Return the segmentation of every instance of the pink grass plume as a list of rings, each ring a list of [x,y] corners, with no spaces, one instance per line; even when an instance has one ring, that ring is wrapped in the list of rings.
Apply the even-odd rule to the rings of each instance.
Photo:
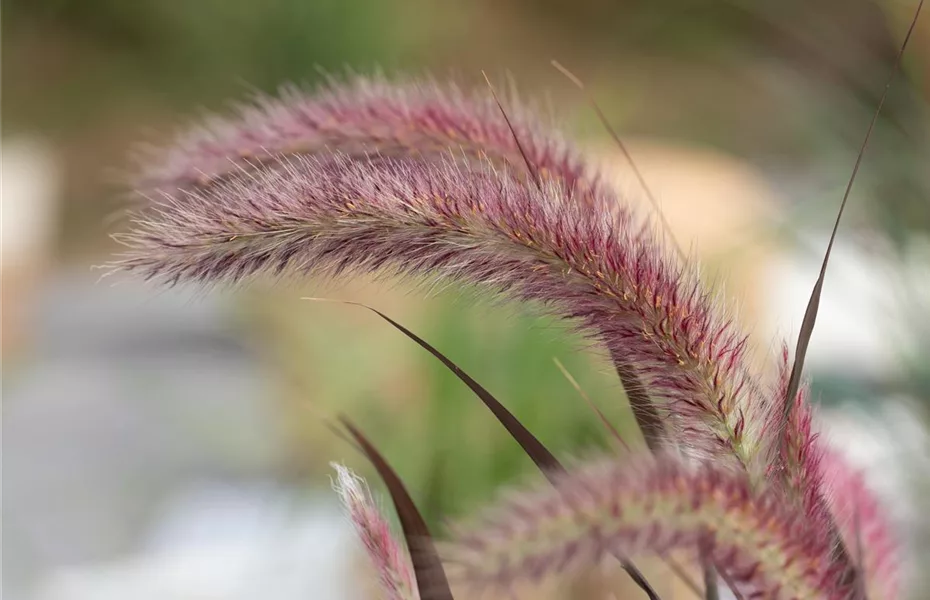
[[[413,571],[405,549],[394,537],[389,525],[372,497],[366,482],[342,464],[331,463],[337,474],[333,486],[341,499],[358,537],[377,576],[384,600],[420,600],[413,578]]]

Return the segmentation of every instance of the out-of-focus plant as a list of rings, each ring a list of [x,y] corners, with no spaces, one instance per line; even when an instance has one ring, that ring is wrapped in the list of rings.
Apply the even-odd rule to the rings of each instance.
[[[828,250],[803,323],[793,362],[785,345],[774,380],[750,364],[745,337],[682,251],[674,254],[651,220],[635,214],[571,145],[513,97],[502,103],[494,92],[467,94],[451,86],[355,78],[312,95],[291,88],[276,99],[261,97],[231,118],[215,119],[181,137],[169,151],[143,155],[137,186],[155,200],[137,209],[131,230],[118,238],[129,247],[115,267],[165,282],[241,282],[257,276],[341,275],[348,271],[408,275],[431,284],[464,283],[529,303],[572,324],[610,356],[650,452],[590,461],[566,468],[519,420],[482,386],[429,343],[380,312],[376,314],[443,363],[479,398],[542,471],[548,482],[498,506],[476,524],[454,529],[441,560],[427,525],[402,482],[378,450],[350,420],[340,418],[348,439],[371,461],[394,500],[409,553],[405,557],[358,481],[341,468],[339,489],[378,569],[386,598],[453,598],[449,581],[476,590],[508,591],[515,583],[587,568],[612,555],[651,598],[658,595],[631,560],[643,554],[683,553],[704,571],[706,598],[717,597],[717,575],[740,597],[807,598],[897,598],[900,557],[883,509],[856,472],[818,440],[814,414],[801,374],[829,255]]]
[[[162,96],[185,108],[244,87],[266,90],[274,89],[280,81],[295,78],[315,78],[319,67],[338,68],[345,64],[364,64],[378,60],[379,64],[390,65],[404,57],[408,47],[398,36],[406,35],[417,40],[417,23],[399,31],[384,25],[407,14],[379,3],[365,0],[348,5],[334,0],[303,2],[299,0],[273,0],[259,4],[242,0],[206,0],[194,3],[167,3],[151,0],[126,3],[115,0],[10,0],[4,3],[5,16],[21,31],[9,31],[13,36],[36,29],[66,34],[78,42],[78,52],[96,51],[100,56],[95,79],[105,85],[159,87]],[[100,93],[69,81],[64,90],[73,101],[87,102],[84,92]],[[40,106],[53,99],[38,98]]]

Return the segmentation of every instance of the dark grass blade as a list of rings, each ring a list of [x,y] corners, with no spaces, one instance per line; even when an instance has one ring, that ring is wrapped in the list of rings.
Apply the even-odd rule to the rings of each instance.
[[[364,304],[350,301],[337,301],[345,304],[359,306],[374,313],[429,352],[449,369],[478,396],[524,450],[550,482],[556,483],[557,476],[566,472],[565,468],[545,446],[511,413],[484,388],[448,358],[424,340],[400,324],[378,310]],[[629,574],[631,578],[646,594],[649,600],[661,600],[640,570],[633,563],[617,555],[623,569]],[[305,298],[312,300],[325,300],[316,298]]]
[[[920,0],[909,28],[896,57],[892,70],[887,80],[882,96],[869,125],[843,196],[823,260],[819,274],[808,303],[802,323],[795,353],[795,357],[791,372],[785,401],[784,418],[786,422],[799,387],[804,363],[809,343],[815,324],[826,271],[840,222],[874,128],[887,97],[892,82],[900,67],[905,50],[918,20],[924,1]]]
[[[623,569],[635,584],[642,589],[650,600],[661,600],[661,599],[646,579],[643,573],[631,562],[616,555],[615,556],[620,562]]]
[[[387,488],[398,515],[410,555],[421,600],[454,600],[445,573],[426,523],[412,500],[398,475],[366,437],[345,417],[339,417],[341,423],[361,448],[365,455],[375,468]]]
[[[555,457],[531,432],[488,391],[452,361],[427,342],[402,325],[376,309],[361,303],[347,301],[343,303],[361,307],[373,312],[439,360],[476,394],[550,481],[554,481],[554,476],[566,470]]]
[[[703,575],[705,588],[704,597],[705,600],[720,600],[719,588],[717,578],[717,573],[715,568],[710,563],[705,561],[703,564]]]

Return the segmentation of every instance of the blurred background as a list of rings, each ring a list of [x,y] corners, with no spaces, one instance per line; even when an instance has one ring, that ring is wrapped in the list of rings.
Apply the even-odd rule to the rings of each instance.
[[[403,285],[361,279],[233,290],[160,290],[128,278],[102,280],[93,266],[108,261],[126,192],[118,183],[136,143],[163,142],[186,123],[252,93],[295,81],[313,85],[324,71],[428,72],[478,83],[481,70],[514,76],[523,94],[546,94],[583,146],[599,159],[633,203],[643,196],[585,101],[548,62],[555,57],[583,78],[627,143],[680,240],[704,260],[708,280],[732,298],[763,359],[796,334],[854,158],[914,11],[916,0],[478,0],[454,2],[412,0],[2,0],[2,189],[3,593],[11,600],[319,598],[366,598],[362,562],[330,489],[330,461],[339,460],[370,476],[365,462],[325,427],[324,419],[338,410],[353,416],[392,461],[432,523],[474,509],[503,482],[524,480],[534,468],[465,388],[422,350],[361,309],[299,301],[309,294],[366,301],[406,324],[482,382],[559,455],[577,455],[608,447],[603,429],[552,360],[560,361],[631,442],[638,442],[622,391],[607,363],[558,325],[512,308],[479,303],[447,293],[427,298]],[[930,556],[930,526],[920,499],[930,492],[930,445],[926,433],[930,381],[930,16],[923,15],[880,119],[839,235],[808,360],[815,398],[823,405],[826,435],[866,469],[916,558]],[[908,566],[913,598],[927,597],[916,561]],[[554,596],[583,597],[570,588]]]

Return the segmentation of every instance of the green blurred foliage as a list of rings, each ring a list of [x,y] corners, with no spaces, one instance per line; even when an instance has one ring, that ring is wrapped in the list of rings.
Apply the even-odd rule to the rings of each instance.
[[[84,85],[70,89],[69,100],[81,102],[87,95],[105,111],[108,87],[152,94],[179,110],[200,103],[213,104],[251,89],[272,91],[287,81],[315,81],[320,69],[339,70],[348,65],[370,68],[376,64],[391,69],[401,62],[409,37],[416,39],[415,23],[406,29],[397,27],[404,13],[379,0],[316,0],[309,2],[302,0],[198,0],[193,2],[150,0],[10,0],[4,4],[5,45],[15,51],[42,52],[42,43],[20,44],[22,37],[48,37],[50,53],[60,42],[77,48],[94,56],[75,62],[85,69],[67,74]],[[42,73],[17,73],[13,76],[42,78]],[[58,106],[62,98],[46,98]]]

